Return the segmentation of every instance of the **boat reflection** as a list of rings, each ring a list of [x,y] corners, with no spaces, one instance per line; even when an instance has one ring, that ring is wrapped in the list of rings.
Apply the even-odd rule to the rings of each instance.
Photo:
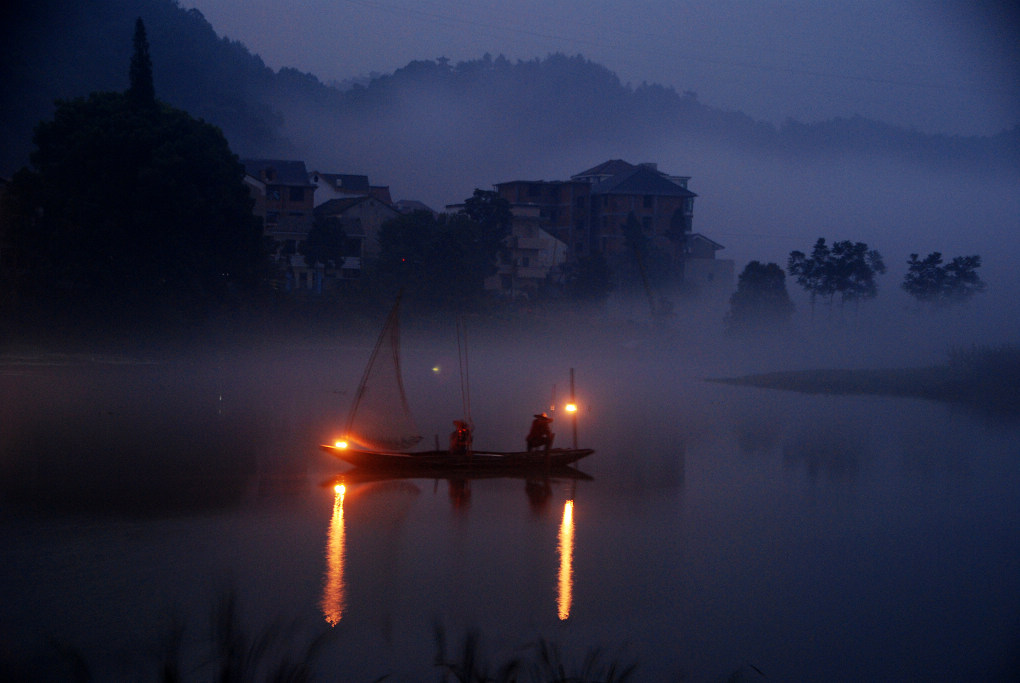
[[[450,503],[456,509],[465,510],[472,501],[471,481],[481,479],[524,479],[526,492],[532,510],[537,513],[545,513],[552,496],[552,483],[559,481],[591,481],[591,476],[570,466],[559,466],[536,471],[525,471],[518,473],[501,471],[429,470],[379,470],[368,468],[354,468],[324,482],[323,486],[332,487],[339,485],[352,486],[377,482],[400,480],[431,479],[437,483],[441,480],[447,480]]]
[[[561,621],[569,618],[572,604],[573,582],[573,573],[574,527],[573,512],[574,500],[565,501],[559,533],[558,549],[560,558],[557,599],[558,615]]]
[[[426,475],[403,472],[388,472],[355,468],[326,481],[322,486],[332,488],[335,492],[333,511],[325,552],[327,563],[326,578],[321,605],[324,618],[330,625],[336,625],[343,617],[346,601],[346,588],[344,570],[346,555],[343,504],[345,492],[375,490],[375,484],[386,486],[385,482],[416,479],[433,479],[437,487],[442,479],[448,480],[450,504],[459,512],[466,512],[471,498],[471,479],[524,479],[526,493],[532,511],[540,515],[548,511],[555,482],[570,482],[559,528],[557,546],[559,563],[557,575],[557,612],[560,620],[568,620],[572,607],[574,582],[573,569],[574,547],[574,503],[577,481],[594,479],[589,475],[569,466],[543,471],[540,476],[534,473],[517,475],[502,473],[473,473],[466,475],[462,472],[443,476],[438,474]],[[417,487],[407,481],[399,485],[418,491]]]
[[[468,507],[471,497],[470,480],[463,478],[450,478],[448,482],[449,490],[449,495],[451,503],[455,509],[464,510]]]
[[[325,584],[321,606],[324,618],[332,627],[341,621],[345,607],[344,563],[346,554],[343,504],[346,487],[338,482],[334,487],[335,494],[332,515],[326,545],[326,570]]]

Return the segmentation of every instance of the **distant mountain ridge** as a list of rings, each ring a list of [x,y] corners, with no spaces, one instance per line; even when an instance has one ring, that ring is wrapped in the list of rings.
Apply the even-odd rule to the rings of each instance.
[[[86,4],[68,0],[6,10],[0,76],[5,84],[0,111],[6,142],[0,154],[0,174],[8,175],[28,161],[33,125],[52,115],[52,100],[85,95],[95,90],[123,90],[127,85],[133,23],[139,15],[147,25],[157,97],[221,127],[239,156],[302,158],[325,171],[376,172],[397,167],[419,167],[441,157],[479,165],[477,184],[508,179],[486,175],[511,172],[510,157],[604,148],[653,148],[656,138],[675,140],[688,136],[751,153],[788,157],[843,154],[881,155],[922,163],[1015,172],[1020,168],[1020,125],[989,138],[930,135],[855,116],[814,123],[787,121],[779,127],[699,102],[696,95],[653,84],[624,85],[612,71],[581,56],[555,54],[539,59],[512,62],[499,55],[453,64],[445,60],[419,61],[343,91],[323,84],[314,75],[287,68],[274,72],[241,43],[219,37],[198,10],[186,10],[173,0],[107,0]]]

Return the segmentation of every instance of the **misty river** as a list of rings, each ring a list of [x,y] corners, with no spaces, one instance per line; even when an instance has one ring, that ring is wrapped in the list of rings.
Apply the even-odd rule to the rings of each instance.
[[[269,667],[288,658],[309,663],[317,680],[437,680],[436,649],[463,663],[465,640],[477,633],[477,663],[491,675],[510,660],[539,661],[536,643],[548,644],[569,673],[583,671],[585,657],[596,650],[601,666],[637,664],[633,680],[865,680],[999,680],[1015,675],[1020,665],[1020,425],[945,404],[898,398],[806,395],[705,382],[710,377],[779,369],[779,352],[754,359],[734,345],[687,345],[679,334],[622,325],[599,339],[586,335],[539,338],[520,330],[476,334],[470,346],[470,398],[478,449],[521,447],[533,411],[552,410],[558,446],[573,439],[570,422],[557,411],[574,367],[579,405],[578,442],[596,452],[577,464],[586,477],[554,481],[513,479],[358,481],[344,478],[347,467],[316,448],[336,435],[373,341],[370,331],[343,339],[268,340],[258,348],[216,347],[177,355],[9,352],[0,359],[0,583],[2,590],[0,665],[10,673],[64,681],[79,656],[95,680],[156,680],[163,662],[178,658],[184,680],[209,680],[218,636],[209,629],[215,608],[235,598],[242,644],[271,636],[263,661]],[[462,408],[456,347],[425,329],[406,333],[404,372],[412,408],[422,432],[443,441]]]

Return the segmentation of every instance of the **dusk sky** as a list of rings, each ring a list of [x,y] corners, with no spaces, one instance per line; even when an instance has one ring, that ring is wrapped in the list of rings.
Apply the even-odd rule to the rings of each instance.
[[[377,73],[389,73],[415,60],[449,58],[452,63],[502,54],[512,61],[546,57],[550,53],[580,54],[616,73],[625,84],[656,83],[694,93],[708,106],[743,111],[757,119],[779,124],[788,117],[806,122],[857,115],[933,133],[990,135],[1020,123],[1020,26],[1015,2],[890,0],[649,0],[572,2],[567,0],[325,0],[181,0],[182,6],[198,8],[219,34],[242,42],[271,68],[294,67],[327,83]]]

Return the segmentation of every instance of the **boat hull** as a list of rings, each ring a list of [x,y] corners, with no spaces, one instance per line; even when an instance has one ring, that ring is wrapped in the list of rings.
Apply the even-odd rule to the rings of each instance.
[[[573,463],[593,453],[593,449],[571,449],[557,448],[539,451],[504,452],[476,451],[469,455],[453,454],[448,451],[428,451],[403,453],[363,450],[322,445],[323,450],[351,465],[361,468],[395,471],[420,471],[424,472],[439,471],[505,471],[509,472],[533,470],[538,471],[549,468],[559,468]]]

